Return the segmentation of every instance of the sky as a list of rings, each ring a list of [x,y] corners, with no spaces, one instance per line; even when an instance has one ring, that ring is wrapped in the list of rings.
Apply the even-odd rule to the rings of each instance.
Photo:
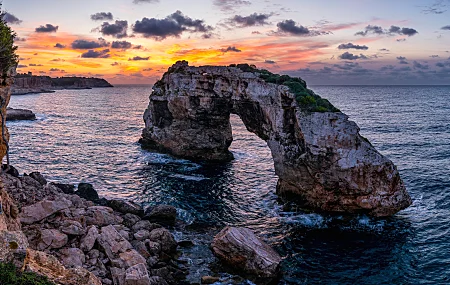
[[[7,13],[5,18],[17,34],[16,43],[20,60],[18,72],[31,72],[35,75],[103,77],[113,84],[152,84],[177,60],[187,60],[190,65],[227,65],[235,63],[249,63],[276,73],[298,76],[304,79],[311,85],[335,85],[450,84],[450,0],[316,0],[312,1],[294,0],[184,0],[3,0],[3,8]]]

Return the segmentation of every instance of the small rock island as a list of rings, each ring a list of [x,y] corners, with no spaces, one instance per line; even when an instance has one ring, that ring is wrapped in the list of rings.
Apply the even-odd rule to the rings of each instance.
[[[14,82],[11,88],[11,95],[21,95],[37,93],[51,93],[56,90],[69,89],[86,89],[99,88],[114,87],[104,79],[100,78],[74,77],[60,77],[54,78],[47,76],[36,76],[29,73],[27,74],[17,74],[14,78]]]
[[[238,114],[248,130],[267,142],[272,154],[276,173],[279,178],[277,192],[281,197],[296,202],[304,208],[320,212],[363,214],[380,217],[392,215],[409,206],[412,202],[396,167],[391,161],[378,152],[368,140],[359,134],[359,127],[329,102],[308,89],[305,80],[279,75],[244,64],[228,66],[210,66],[192,67],[185,61],[179,61],[171,67],[154,86],[149,105],[144,115],[145,127],[141,141],[144,146],[189,159],[208,161],[230,161],[233,157],[228,149],[233,140],[229,114]]]

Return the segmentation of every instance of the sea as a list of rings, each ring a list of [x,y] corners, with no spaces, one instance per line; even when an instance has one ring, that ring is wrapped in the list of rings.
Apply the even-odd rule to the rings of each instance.
[[[275,194],[277,180],[269,148],[264,141],[247,131],[239,117],[231,116],[234,140],[230,148],[235,158],[232,162],[214,165],[198,163],[142,149],[138,141],[144,126],[143,113],[148,104],[151,86],[122,86],[111,88],[84,90],[63,90],[48,94],[35,94],[11,97],[10,107],[34,110],[38,120],[9,122],[11,163],[22,172],[40,171],[51,181],[77,184],[81,182],[92,183],[101,196],[133,200],[144,205],[170,204],[176,207],[182,225],[171,229],[177,240],[191,240],[195,246],[182,249],[182,257],[189,265],[190,271],[187,279],[191,282],[199,282],[200,277],[206,275],[222,276],[224,280],[232,275],[224,271],[208,248],[212,238],[225,226],[243,226],[251,228],[283,257],[279,284],[450,284],[450,86],[311,86],[314,91],[330,101],[360,126],[362,135],[368,138],[377,149],[396,164],[414,203],[410,207],[389,218],[373,218],[362,215],[353,217],[319,214],[284,207]],[[244,278],[241,284],[254,284]]]

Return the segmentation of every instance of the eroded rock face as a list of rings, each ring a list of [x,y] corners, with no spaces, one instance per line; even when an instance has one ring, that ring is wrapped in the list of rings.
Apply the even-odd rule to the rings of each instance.
[[[226,161],[233,158],[228,149],[232,141],[232,132],[229,118],[231,113],[239,115],[249,131],[254,133],[267,142],[272,153],[276,173],[279,178],[277,193],[283,197],[295,200],[303,207],[319,211],[346,213],[362,213],[374,216],[389,216],[411,205],[411,200],[394,164],[382,155],[365,139],[360,135],[358,126],[341,112],[311,112],[300,107],[288,87],[266,82],[260,78],[258,73],[244,72],[234,67],[219,67],[213,66],[191,67],[184,61],[175,64],[154,86],[149,105],[144,115],[145,125],[142,142],[146,146],[190,159],[213,161]]]
[[[218,234],[215,237],[211,246],[214,254],[227,264],[239,270],[242,270],[247,273],[256,275],[260,277],[272,277],[276,276],[281,259],[280,255],[255,235],[250,229],[244,228],[227,227]]]

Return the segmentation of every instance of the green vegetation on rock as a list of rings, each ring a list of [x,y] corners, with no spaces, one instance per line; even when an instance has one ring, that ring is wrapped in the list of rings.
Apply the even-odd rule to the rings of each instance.
[[[326,99],[322,98],[311,90],[307,88],[307,84],[303,79],[299,78],[291,77],[287,75],[283,75],[275,74],[265,69],[257,69],[256,66],[247,64],[240,64],[234,65],[234,64],[229,67],[236,67],[240,69],[245,72],[260,73],[259,77],[266,82],[271,83],[287,86],[291,92],[295,95],[296,100],[302,109],[311,112],[339,112],[339,110],[335,107]]]
[[[2,85],[6,85],[6,79],[9,71],[11,67],[18,65],[18,55],[16,54],[17,46],[14,45],[14,40],[16,35],[7,24],[3,19],[5,13],[1,9],[1,2],[0,5],[0,68]]]
[[[51,282],[45,277],[40,276],[34,273],[28,272],[21,272],[16,269],[14,265],[10,264],[0,263],[0,285],[55,285]]]

